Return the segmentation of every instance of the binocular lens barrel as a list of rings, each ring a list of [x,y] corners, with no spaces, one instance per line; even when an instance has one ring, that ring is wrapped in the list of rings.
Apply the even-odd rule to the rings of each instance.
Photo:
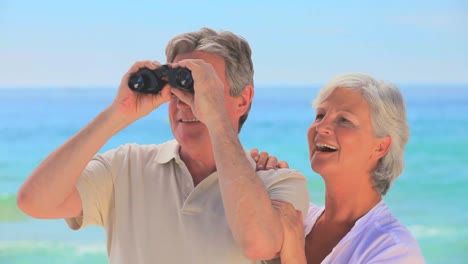
[[[143,87],[144,89],[145,83],[144,79],[142,75],[132,75],[129,79],[129,85],[130,89],[136,91],[140,91]]]
[[[193,81],[191,71],[185,68],[179,67],[175,68],[171,68],[166,65],[162,65],[161,67],[155,70],[150,70],[145,68],[131,75],[128,82],[129,88],[135,92],[156,94],[161,91],[165,84],[169,83],[172,87],[188,91],[193,93]]]
[[[185,69],[183,69],[179,71],[175,79],[178,86],[185,87],[191,84],[192,81],[193,83],[191,72]]]

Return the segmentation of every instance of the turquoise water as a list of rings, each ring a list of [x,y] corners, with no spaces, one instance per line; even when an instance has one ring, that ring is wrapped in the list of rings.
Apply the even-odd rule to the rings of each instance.
[[[33,88],[29,89],[0,89],[0,263],[106,263],[105,232],[95,226],[82,231],[70,231],[62,220],[35,220],[24,215],[16,208],[15,195],[21,183],[42,159],[82,127],[112,101],[115,91],[111,89],[57,89]],[[468,183],[468,85],[422,85],[418,86],[400,85],[406,99],[411,136],[405,157],[406,167],[404,174],[397,180],[385,199],[394,213],[411,231],[417,239],[428,263],[468,263],[468,211],[466,206]],[[308,161],[308,153],[305,133],[314,115],[310,105],[311,99],[316,95],[317,87],[278,87],[257,87],[252,112],[240,135],[246,148],[257,147],[288,161],[291,167],[301,170],[307,177],[312,200],[319,204],[323,203],[323,183],[318,175],[311,171]],[[118,134],[104,146],[103,151],[127,142],[146,143],[161,142],[172,138],[167,119],[166,108],[162,107]]]

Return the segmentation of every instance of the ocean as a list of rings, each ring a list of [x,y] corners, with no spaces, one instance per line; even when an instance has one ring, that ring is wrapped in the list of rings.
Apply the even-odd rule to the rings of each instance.
[[[70,231],[63,220],[40,220],[29,218],[16,208],[16,193],[23,181],[46,156],[89,122],[95,116],[112,102],[116,90],[108,88],[12,88],[0,90],[0,263],[107,263],[104,231],[97,227],[89,227],[82,231]],[[419,242],[427,263],[468,263],[468,211],[466,206],[468,185],[468,85],[399,85],[406,101],[411,137],[405,153],[406,168],[403,174],[397,179],[384,199],[394,213],[409,229]],[[323,204],[324,186],[320,177],[311,170],[308,160],[308,150],[306,132],[315,115],[310,103],[318,90],[319,86],[258,86],[256,92],[251,113],[240,134],[241,141],[247,149],[256,147],[289,162],[290,167],[298,169],[307,176],[311,200],[318,204]],[[167,115],[167,107],[163,106],[114,136],[100,151],[107,150],[129,142],[144,144],[162,142],[172,138]]]

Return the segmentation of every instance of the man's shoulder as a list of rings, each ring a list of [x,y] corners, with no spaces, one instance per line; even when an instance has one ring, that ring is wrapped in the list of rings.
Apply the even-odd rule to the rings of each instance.
[[[264,183],[269,184],[285,181],[293,180],[306,181],[306,179],[304,175],[299,171],[295,169],[285,168],[278,168],[280,169],[275,169],[256,171],[257,175],[261,178]]]
[[[103,153],[98,155],[105,159],[136,159],[143,160],[147,158],[153,159],[159,156],[160,153],[173,153],[177,148],[178,144],[175,140],[171,140],[166,142],[158,144],[148,144],[128,143],[118,146],[117,148],[111,149]]]
[[[257,174],[262,175],[269,175],[275,177],[289,177],[287,178],[294,177],[305,178],[305,177],[300,171],[296,169],[286,168],[278,168],[274,169],[266,170],[261,170],[257,171]]]

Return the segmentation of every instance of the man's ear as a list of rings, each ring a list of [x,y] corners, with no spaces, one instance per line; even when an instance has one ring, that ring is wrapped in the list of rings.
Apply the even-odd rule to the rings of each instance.
[[[241,116],[245,114],[248,110],[250,106],[253,99],[254,93],[254,89],[252,85],[247,85],[242,92],[237,98],[238,98],[237,105],[237,109],[239,116]]]
[[[379,159],[383,157],[388,151],[390,148],[392,141],[391,137],[389,136],[384,136],[386,137],[378,138],[377,141],[376,147],[374,150],[374,154],[377,159]]]

